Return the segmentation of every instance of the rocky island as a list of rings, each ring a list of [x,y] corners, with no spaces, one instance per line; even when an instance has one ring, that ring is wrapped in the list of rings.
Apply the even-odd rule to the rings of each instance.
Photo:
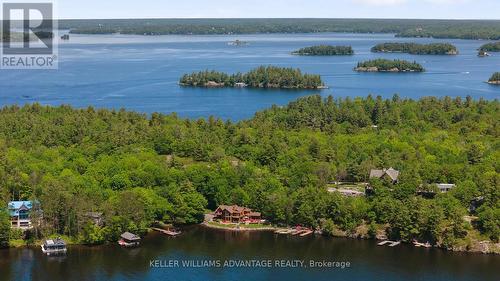
[[[454,45],[447,43],[418,44],[416,43],[381,43],[371,48],[371,52],[384,53],[406,53],[418,55],[458,55],[458,50]]]
[[[499,86],[500,84],[500,72],[496,72],[489,78],[488,83],[490,84]]]
[[[222,72],[206,70],[183,75],[178,83],[183,86],[204,87],[233,87],[270,88],[295,89],[320,89],[325,87],[319,75],[303,74],[300,69],[275,67],[276,66],[261,66],[246,73],[227,74]]]
[[[490,43],[488,43],[481,46],[478,51],[478,56],[482,57],[489,56],[489,52],[500,52],[500,41],[496,42]]]
[[[355,54],[351,46],[342,46],[322,45],[316,45],[318,46],[314,46],[302,48],[296,51],[292,52],[293,55],[300,55],[319,56],[323,56],[346,55],[351,55]]]
[[[376,60],[371,60],[358,63],[354,70],[360,72],[424,72],[425,70],[423,66],[415,62],[411,62],[404,60],[402,60],[374,59]]]

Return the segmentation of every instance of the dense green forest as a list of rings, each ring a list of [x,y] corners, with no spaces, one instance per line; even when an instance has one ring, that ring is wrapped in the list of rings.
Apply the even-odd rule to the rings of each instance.
[[[410,61],[395,59],[397,60],[379,59],[371,60],[357,63],[356,71],[367,72],[421,72],[425,71],[422,65],[415,62],[408,62]]]
[[[446,22],[442,22],[441,24],[429,26],[422,25],[421,27],[411,28],[398,33],[395,37],[420,37],[443,38],[448,38],[469,39],[476,40],[480,39],[485,40],[500,40],[500,35],[497,30],[496,21],[490,22],[490,24],[484,24],[484,22],[471,20],[462,23]]]
[[[345,55],[351,55],[355,54],[351,46],[339,46],[323,45],[319,45],[317,46],[305,47],[293,52],[292,53],[292,54],[297,55],[305,55],[322,56]]]
[[[364,228],[369,236],[383,229],[393,239],[429,241],[443,247],[468,249],[474,242],[490,239],[498,241],[500,233],[500,149],[500,104],[498,100],[488,101],[445,97],[441,98],[427,97],[419,100],[403,99],[396,95],[391,99],[376,97],[335,99],[312,96],[299,99],[284,107],[275,106],[256,114],[254,118],[236,123],[213,118],[193,120],[155,113],[150,116],[121,110],[117,111],[91,108],[75,109],[68,106],[50,107],[38,105],[8,106],[0,110],[0,189],[3,202],[14,199],[30,199],[39,201],[43,210],[43,224],[30,234],[30,238],[57,233],[79,238],[83,243],[96,244],[115,240],[125,230],[142,233],[155,220],[180,224],[201,222],[205,208],[213,209],[219,204],[239,204],[258,210],[273,223],[298,224],[322,228],[325,233],[345,232],[352,235]],[[375,193],[366,197],[344,197],[337,193],[327,193],[326,184],[332,181],[367,181],[370,169],[391,166],[401,171],[399,183],[371,180]],[[439,182],[457,184],[451,191],[429,198],[416,195],[422,185]],[[5,245],[6,237],[16,238],[19,234],[6,232],[8,216],[0,211],[0,243]],[[105,227],[94,226],[85,215],[89,211],[104,212]],[[468,210],[475,199],[479,200],[474,209]],[[472,223],[464,219],[467,214],[473,216]]]
[[[488,82],[496,84],[500,84],[500,72],[496,72],[489,78]]]
[[[70,29],[72,33],[116,33],[150,35],[173,34],[244,34],[267,33],[306,33],[329,32],[378,33],[395,33],[401,37],[425,37],[448,38],[477,39],[485,39],[496,40],[500,39],[500,21],[496,20],[437,20],[403,19],[107,19],[94,19],[90,20],[59,20],[59,29]]]
[[[261,66],[246,73],[227,74],[222,72],[212,71],[207,71],[195,72],[190,74],[186,74],[181,77],[179,83],[184,86],[211,87],[234,87],[273,88],[302,89],[316,89],[324,86],[319,75],[303,74],[300,69],[276,67],[272,66]]]
[[[422,55],[454,55],[458,54],[458,50],[454,45],[447,43],[433,43],[429,44],[407,43],[381,43],[371,48],[371,52],[396,52],[413,54]]]

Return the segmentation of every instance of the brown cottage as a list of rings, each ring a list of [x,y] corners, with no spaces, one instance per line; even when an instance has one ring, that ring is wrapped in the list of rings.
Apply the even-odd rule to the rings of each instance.
[[[250,208],[237,206],[238,205],[227,206],[229,205],[221,205],[214,211],[214,219],[218,219],[227,222],[237,223],[244,222],[251,222],[261,220],[261,213],[257,212],[253,212]]]

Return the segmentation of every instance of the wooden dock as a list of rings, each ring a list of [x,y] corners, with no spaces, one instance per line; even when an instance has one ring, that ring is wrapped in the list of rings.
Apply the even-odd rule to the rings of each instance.
[[[314,233],[314,231],[310,229],[306,228],[290,228],[286,229],[279,229],[274,232],[274,233],[279,234],[292,235],[296,236],[295,235],[302,237],[310,235]]]
[[[302,237],[307,236],[313,233],[313,231],[311,230],[307,230],[303,231],[300,235]]]
[[[179,231],[174,231],[158,228],[154,228],[153,226],[152,230],[157,231],[170,236],[176,236],[181,234],[181,232]]]
[[[280,230],[276,230],[275,233],[278,234],[289,234],[293,231],[290,229],[278,229]]]

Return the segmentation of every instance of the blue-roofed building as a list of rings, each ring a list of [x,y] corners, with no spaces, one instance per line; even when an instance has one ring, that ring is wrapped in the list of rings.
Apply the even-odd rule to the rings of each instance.
[[[11,221],[11,227],[13,228],[28,229],[32,227],[30,215],[32,208],[33,210],[33,205],[32,201],[12,201],[8,203],[8,210],[10,215]]]

